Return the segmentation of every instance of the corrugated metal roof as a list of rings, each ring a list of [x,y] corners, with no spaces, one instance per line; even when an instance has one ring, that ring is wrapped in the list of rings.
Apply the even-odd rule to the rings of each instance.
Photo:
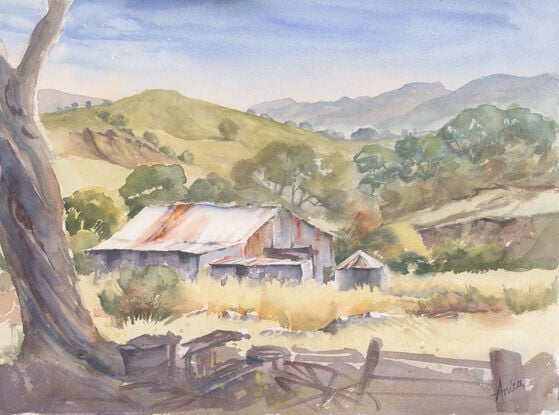
[[[267,222],[277,214],[280,208],[276,207],[262,207],[220,206],[209,204],[181,204],[145,207],[140,213],[127,223],[123,229],[90,251],[109,250],[175,251],[199,254],[236,245],[245,241]]]
[[[210,265],[220,265],[224,266],[231,265],[241,265],[249,267],[258,266],[263,266],[300,265],[309,260],[300,261],[296,261],[292,260],[271,258],[261,257],[243,258],[239,257],[225,257],[211,262]]]
[[[336,267],[337,270],[350,269],[376,269],[383,268],[385,265],[361,250],[358,250]]]

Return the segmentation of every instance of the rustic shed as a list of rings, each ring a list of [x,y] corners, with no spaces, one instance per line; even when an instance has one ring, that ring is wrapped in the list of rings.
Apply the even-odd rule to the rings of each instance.
[[[126,225],[122,230],[89,251],[89,256],[97,262],[100,271],[105,272],[116,269],[125,261],[137,266],[146,265],[166,265],[176,268],[183,278],[194,279],[198,272],[199,267],[228,256],[244,258],[265,257],[278,259],[309,260],[312,266],[312,273],[314,280],[321,283],[329,281],[335,264],[333,241],[332,235],[316,227],[281,207],[226,206],[201,203],[195,204],[180,203],[171,205],[151,206],[145,208]]]
[[[299,282],[313,278],[312,269],[312,264],[310,260],[299,260],[281,259],[261,257],[255,258],[227,257],[210,262],[211,270],[211,277],[218,280],[223,280],[229,277],[234,277],[243,278],[260,281],[266,277],[277,279],[283,282],[288,281],[297,281]]]
[[[387,290],[390,276],[389,271],[387,266],[364,252],[360,250],[353,254],[336,267],[335,279],[338,289],[343,290],[347,290],[363,286],[369,286],[371,290],[376,287],[383,291]]]

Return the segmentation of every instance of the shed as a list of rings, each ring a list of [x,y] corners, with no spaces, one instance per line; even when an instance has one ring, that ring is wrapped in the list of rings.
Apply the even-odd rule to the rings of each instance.
[[[388,289],[390,274],[387,266],[363,251],[359,250],[353,254],[336,267],[335,278],[336,284],[339,290],[347,290],[364,286],[369,286],[371,290],[376,287],[383,291]]]
[[[281,259],[261,257],[255,258],[226,257],[214,261],[210,263],[211,269],[211,277],[220,280],[224,280],[228,277],[246,278],[252,280],[256,280],[260,281],[266,277],[277,279],[283,282],[288,281],[302,281],[312,279],[312,264],[310,260],[299,260]]]
[[[165,265],[176,268],[183,278],[195,279],[199,267],[228,256],[245,258],[262,257],[287,259],[310,260],[313,278],[320,283],[328,281],[334,264],[333,236],[281,207],[273,206],[221,206],[205,203],[178,203],[171,205],[148,206],[126,224],[124,228],[89,251],[89,257],[96,261],[101,272],[113,271],[125,261],[137,266],[148,265]]]

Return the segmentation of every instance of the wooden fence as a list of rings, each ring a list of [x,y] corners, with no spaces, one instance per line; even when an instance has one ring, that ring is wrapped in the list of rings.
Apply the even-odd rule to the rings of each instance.
[[[429,399],[433,402],[442,402],[467,403],[480,409],[485,408],[502,412],[527,412],[529,400],[522,375],[522,363],[520,354],[511,351],[499,349],[493,350],[489,353],[489,361],[440,357],[430,354],[425,354],[389,351],[382,350],[382,341],[376,338],[372,340],[365,360],[357,351],[349,349],[317,352],[302,348],[294,348],[294,361],[325,365],[337,370],[342,374],[353,376],[373,394],[382,400],[408,398]]]

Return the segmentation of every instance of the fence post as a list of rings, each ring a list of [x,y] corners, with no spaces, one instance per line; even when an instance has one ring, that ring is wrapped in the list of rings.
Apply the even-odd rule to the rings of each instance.
[[[378,338],[372,338],[369,343],[364,365],[363,370],[362,378],[360,384],[360,392],[363,393],[368,386],[372,379],[374,375],[374,371],[380,360],[380,354],[382,346],[382,340]]]
[[[494,349],[490,351],[490,363],[493,381],[493,397],[496,403],[497,412],[509,412],[522,413],[528,411],[528,396],[525,387],[525,382],[522,375],[522,367],[521,354],[503,349]]]

